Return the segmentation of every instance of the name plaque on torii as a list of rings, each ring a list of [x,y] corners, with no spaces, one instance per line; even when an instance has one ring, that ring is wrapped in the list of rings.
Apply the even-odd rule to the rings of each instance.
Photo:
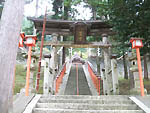
[[[87,31],[87,25],[83,22],[78,22],[74,24],[74,43],[77,44],[85,44],[86,43]]]

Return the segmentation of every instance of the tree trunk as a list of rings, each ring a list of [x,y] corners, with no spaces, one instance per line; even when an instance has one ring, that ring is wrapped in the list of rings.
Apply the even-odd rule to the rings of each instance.
[[[6,0],[3,11],[1,19],[0,32],[0,70],[0,81],[1,79],[0,86],[0,113],[8,113],[9,111],[9,106],[12,106],[12,102],[13,98],[12,93],[14,73],[14,67],[15,67],[17,51],[18,47],[19,37],[23,15],[24,4],[24,0]]]
[[[144,79],[147,80],[148,80],[148,75],[147,62],[147,56],[148,55],[144,54]]]
[[[94,20],[96,20],[96,12],[95,8],[92,7],[93,19]]]
[[[123,59],[124,71],[124,79],[128,79],[128,78],[127,65],[125,55],[124,51],[123,54]]]

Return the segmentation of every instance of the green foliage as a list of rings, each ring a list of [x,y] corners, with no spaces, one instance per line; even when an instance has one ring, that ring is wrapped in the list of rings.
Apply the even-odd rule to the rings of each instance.
[[[147,4],[150,4],[150,1],[146,0],[132,0],[130,1],[126,0],[118,2],[117,1],[119,0],[114,0],[114,4],[111,5],[111,10],[109,11],[110,19],[110,23],[114,26],[114,30],[117,32],[118,36],[116,41],[120,42],[124,45],[122,46],[125,47],[125,42],[129,42],[130,38],[133,37],[137,37],[144,38],[144,48],[142,48],[142,52],[145,53],[149,52],[149,47],[150,43],[149,40],[150,32],[150,28],[148,27],[150,24],[150,20],[147,18],[150,18],[150,14],[147,13],[150,13],[150,9],[149,9]]]
[[[86,40],[87,38],[87,42],[92,42],[97,41],[97,42],[101,41],[102,38],[99,36],[87,36]]]
[[[95,18],[98,19],[102,19],[103,17],[107,18],[108,11],[109,7],[109,6],[108,2],[109,4],[108,0],[93,0],[95,1],[91,0],[85,0],[83,1],[89,5],[84,6],[87,7],[91,8],[93,15],[94,16],[94,12],[95,13],[97,14],[95,15],[96,17]],[[95,17],[92,17],[93,18]]]
[[[21,89],[25,87],[26,79],[26,69],[25,69],[23,64],[17,64],[16,66],[15,81],[14,94],[15,96],[15,94],[20,92],[20,88]],[[39,87],[39,92],[38,93],[42,94],[43,92],[43,76],[42,75],[44,75],[44,72],[42,71],[41,76]],[[33,79],[34,83],[33,83],[35,86],[36,76],[38,69],[37,65],[36,63],[35,70],[33,72],[34,74]]]
[[[130,45],[129,46],[129,41],[131,37],[135,37],[144,38],[144,46],[142,49],[142,53],[146,53],[150,52],[150,27],[149,29],[150,23],[150,9],[148,4],[150,4],[150,1],[148,0],[93,0],[84,0],[89,6],[92,10],[92,12],[96,11],[96,18],[103,19],[113,25],[113,29],[116,33],[116,35],[117,36],[113,37],[113,41],[117,42],[117,43],[119,42],[120,44],[115,51],[120,54],[124,52],[121,51],[126,51]],[[90,36],[88,40],[93,40]]]
[[[51,17],[54,19],[58,19],[71,20],[75,20],[75,14],[77,14],[78,13],[76,9],[74,8],[72,8],[72,6],[76,6],[83,0],[62,0],[64,1],[60,0],[54,0],[53,3],[53,10],[55,13],[55,15]]]
[[[77,5],[81,3],[83,1],[81,0],[73,0],[72,3],[72,5],[76,6]]]
[[[25,32],[26,35],[33,35],[33,23],[31,21],[27,20],[26,16],[23,20],[22,27],[22,31]]]
[[[53,4],[53,10],[55,13],[55,15],[51,17],[54,19],[61,19],[63,15],[62,16],[63,12],[63,8],[62,10],[63,5],[63,1],[61,0],[54,0],[52,4]]]
[[[26,71],[23,66],[24,65],[18,64],[16,66],[16,72],[15,79],[15,83],[14,94],[19,93],[21,88],[25,87],[26,77]]]
[[[64,0],[64,6],[66,7],[70,7],[71,5],[72,0]]]

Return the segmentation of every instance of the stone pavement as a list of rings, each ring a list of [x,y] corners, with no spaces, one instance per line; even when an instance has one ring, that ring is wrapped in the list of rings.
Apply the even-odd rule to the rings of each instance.
[[[32,94],[28,96],[24,96],[26,95],[23,93],[19,95],[13,103],[13,113],[22,113],[30,102],[30,101],[34,98],[35,94]]]
[[[143,104],[149,108],[150,108],[150,95],[148,95],[143,97],[139,96],[136,96],[136,98],[140,100]]]

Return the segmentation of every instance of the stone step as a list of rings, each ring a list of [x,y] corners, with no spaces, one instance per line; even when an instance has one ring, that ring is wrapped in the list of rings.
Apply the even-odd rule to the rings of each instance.
[[[118,100],[110,100],[112,99],[108,100],[104,99],[106,100],[100,99],[102,100],[92,99],[93,100],[87,99],[58,99],[60,100],[51,99],[41,98],[39,101],[39,103],[80,103],[95,104],[130,104],[134,103],[130,100],[122,100],[124,101]]]
[[[84,95],[77,95],[79,96],[75,95],[60,95],[56,96],[52,95],[54,96],[43,96],[40,98],[44,98],[57,99],[128,99],[128,96],[120,96],[116,95],[110,96],[103,96],[105,95],[101,96],[92,96],[86,95],[88,96]]]
[[[68,109],[70,110],[66,109],[56,109],[42,108],[34,108],[33,113],[145,113],[141,110],[80,110]]]
[[[90,101],[95,100],[97,100],[102,101],[100,100],[104,101],[107,100],[116,101],[114,100],[121,101],[132,101],[128,98],[82,98],[84,99],[80,98],[65,98],[61,97],[63,98],[59,97],[61,98],[53,97],[49,97],[47,98],[42,98],[39,100],[92,100]]]
[[[64,103],[37,103],[36,108],[44,108],[59,109],[68,109],[83,110],[135,110],[139,108],[135,105],[129,104],[120,104],[122,105],[118,104],[111,104],[113,105],[107,104],[103,104],[99,105],[95,104],[81,104],[75,103],[77,104],[71,103],[65,103],[65,106]]]

